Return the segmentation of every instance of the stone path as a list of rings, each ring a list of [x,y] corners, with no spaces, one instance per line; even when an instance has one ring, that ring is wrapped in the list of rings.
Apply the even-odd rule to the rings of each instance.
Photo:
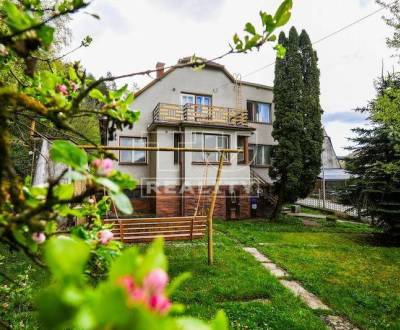
[[[244,250],[249,253],[267,269],[274,276],[278,279],[280,283],[293,293],[294,295],[299,297],[308,307],[314,310],[321,310],[330,311],[330,308],[326,305],[316,296],[307,290],[299,283],[296,281],[286,279],[290,275],[284,270],[278,266],[255,248],[251,247],[243,247]],[[360,330],[354,326],[342,317],[334,315],[328,315],[323,317],[323,319],[329,329],[336,330]]]

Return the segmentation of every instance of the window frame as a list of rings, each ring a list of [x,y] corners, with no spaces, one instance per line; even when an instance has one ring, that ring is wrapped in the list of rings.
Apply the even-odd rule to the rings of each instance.
[[[246,103],[246,107],[248,115],[248,120],[250,123],[254,123],[266,125],[272,125],[273,121],[272,116],[272,103],[265,102],[259,101],[247,100]],[[257,108],[259,104],[261,104],[269,106],[269,122],[257,121]],[[251,121],[250,118],[249,111],[248,107],[249,103],[252,105],[251,114]]]
[[[119,165],[148,165],[148,153],[147,151],[143,151],[145,152],[145,161],[143,162],[135,162],[133,161],[129,162],[125,162],[121,161],[121,152],[125,150],[119,150],[119,155],[118,161]],[[140,139],[144,140],[146,148],[148,145],[148,139],[147,137],[139,136],[119,136],[119,146],[121,146],[121,139]],[[130,150],[131,154],[132,153],[136,152],[134,150]],[[133,157],[130,158],[133,159]]]
[[[202,147],[200,148],[204,149],[205,147],[205,136],[214,136],[218,137],[219,136],[226,137],[227,139],[227,147],[225,148],[229,149],[230,147],[231,140],[231,136],[228,134],[208,133],[200,132],[192,132],[192,144],[193,148],[194,146],[193,142],[194,140],[193,136],[197,134],[198,135],[202,135]],[[202,160],[193,160],[194,156],[193,158],[194,153],[192,151],[192,164],[197,165],[201,165],[206,164],[205,158],[205,154],[203,151],[202,156]],[[228,165],[232,164],[230,162],[230,155],[228,154],[227,153],[224,162],[224,164]],[[217,160],[215,161],[209,161],[208,164],[217,164],[220,162]]]
[[[262,144],[250,144],[248,145],[249,155],[249,160],[250,164],[252,167],[265,168],[270,168],[272,165],[272,159],[271,154],[273,146],[274,145]],[[269,163],[265,164],[258,164],[256,163],[257,159],[257,155],[256,157],[258,151],[257,148],[260,147],[269,147]],[[252,157],[250,157],[250,153],[252,153]]]

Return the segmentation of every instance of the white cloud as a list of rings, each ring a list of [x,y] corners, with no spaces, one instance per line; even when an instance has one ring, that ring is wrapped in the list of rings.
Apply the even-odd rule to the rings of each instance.
[[[226,51],[232,36],[235,32],[240,32],[247,21],[258,22],[258,11],[262,9],[270,12],[275,10],[279,4],[280,0],[227,1],[223,0],[112,0],[97,0],[86,11],[99,13],[103,20],[98,21],[80,13],[72,24],[76,45],[86,34],[91,34],[94,39],[93,45],[74,54],[70,59],[81,59],[83,65],[96,75],[101,75],[109,71],[118,74],[137,71],[154,67],[158,60],[172,65],[181,57],[194,54],[210,58]],[[321,73],[321,104],[326,114],[347,111],[366,104],[375,94],[373,80],[380,75],[383,60],[388,69],[397,63],[392,56],[393,50],[387,49],[385,39],[393,33],[381,19],[382,12],[316,45]],[[293,16],[286,30],[292,25],[300,29],[306,29],[312,40],[316,40],[370,13],[380,7],[372,0],[342,0],[328,1],[314,0],[298,1],[294,2]],[[273,62],[274,54],[270,46],[266,46],[259,52],[232,56],[221,61],[232,73],[241,73],[245,80],[268,84],[273,84],[273,66],[248,76],[246,74]],[[327,127],[338,154],[345,154],[346,137],[351,135],[350,128],[356,124],[337,124],[331,121]],[[141,87],[150,80],[147,76],[127,80],[127,82],[136,81]]]

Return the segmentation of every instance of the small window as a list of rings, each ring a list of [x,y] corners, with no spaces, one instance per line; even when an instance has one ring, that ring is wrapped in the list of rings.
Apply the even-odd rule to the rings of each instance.
[[[146,151],[136,150],[121,150],[120,155],[119,162],[127,164],[143,164],[147,163],[147,155]],[[131,137],[120,137],[120,146],[133,147],[145,147],[147,143],[147,138]]]
[[[202,148],[213,149],[229,149],[229,136],[216,134],[193,133],[192,138],[192,142],[193,148],[199,148],[204,149]],[[191,154],[194,156],[192,158],[194,162],[205,162],[206,160],[210,162],[218,162],[219,160],[217,152],[213,152],[205,153],[196,152]]]
[[[272,123],[271,112],[271,105],[270,103],[266,103],[251,101],[247,101],[247,105],[248,119],[251,122],[261,123],[265,123],[269,124]]]
[[[250,145],[249,148],[249,157],[252,163],[252,165],[257,166],[267,166],[271,165],[271,150],[272,146],[268,145]]]

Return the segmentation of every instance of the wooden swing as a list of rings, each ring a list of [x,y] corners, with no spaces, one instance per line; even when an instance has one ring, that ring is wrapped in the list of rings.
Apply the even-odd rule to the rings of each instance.
[[[213,265],[213,217],[215,205],[221,179],[222,169],[225,158],[225,154],[243,152],[243,149],[216,149],[206,148],[160,147],[130,147],[118,146],[114,147],[108,146],[104,146],[98,147],[90,145],[82,145],[78,147],[88,150],[98,149],[107,150],[128,150],[182,152],[196,152],[219,153],[219,160],[216,177],[213,190],[211,196],[210,206],[206,216],[197,214],[203,189],[203,184],[201,187],[194,215],[193,216],[177,217],[147,218],[142,218],[120,219],[114,205],[114,210],[116,215],[116,219],[105,219],[103,223],[112,224],[112,229],[118,239],[124,242],[148,242],[160,236],[167,240],[189,240],[204,237],[206,227],[208,235],[208,264]],[[204,179],[207,180],[207,172]]]
[[[204,175],[204,182],[201,184],[193,216],[170,217],[138,218],[120,219],[114,203],[112,202],[113,208],[116,218],[114,219],[105,219],[103,223],[112,225],[112,230],[115,239],[120,240],[125,243],[139,243],[152,241],[156,238],[161,236],[167,241],[200,239],[205,236],[207,220],[207,216],[198,214],[199,212],[203,188],[207,184],[208,172],[208,160],[206,160]],[[203,199],[203,212],[204,210],[204,197]]]

